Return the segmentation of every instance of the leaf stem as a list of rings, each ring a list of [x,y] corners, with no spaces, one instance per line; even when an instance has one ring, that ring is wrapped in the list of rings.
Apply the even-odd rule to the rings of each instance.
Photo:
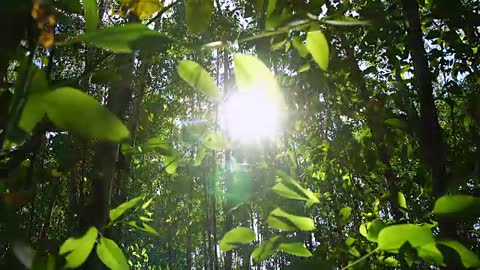
[[[370,252],[361,257],[355,261],[346,266],[340,269],[342,270],[346,270],[355,265],[361,262],[369,257],[378,251],[379,251],[379,249],[378,247],[376,248]]]

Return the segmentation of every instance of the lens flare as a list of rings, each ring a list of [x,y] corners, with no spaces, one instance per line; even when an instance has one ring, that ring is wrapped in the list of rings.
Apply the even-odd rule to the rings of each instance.
[[[221,108],[220,114],[222,127],[227,133],[233,141],[239,141],[243,143],[258,142],[275,137],[280,131],[281,114],[278,102],[264,90],[259,88],[248,91],[236,92],[229,96]]]

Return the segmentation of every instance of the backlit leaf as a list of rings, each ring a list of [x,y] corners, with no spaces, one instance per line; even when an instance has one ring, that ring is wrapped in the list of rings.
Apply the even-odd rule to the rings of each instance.
[[[231,250],[232,249],[239,245],[247,244],[255,239],[255,233],[250,228],[242,227],[238,227],[227,232],[223,237],[220,242],[220,250],[225,251]]]
[[[165,171],[169,174],[175,174],[178,164],[178,160],[179,158],[177,154],[175,152],[173,155],[169,156],[165,156]]]
[[[156,37],[160,38],[164,38],[164,36],[158,32],[150,29],[145,25],[136,23],[129,24],[100,29],[87,33],[71,41],[71,42],[82,41],[86,43],[99,48],[106,49],[119,53],[128,53],[140,46],[142,39],[146,39],[150,38],[154,41]]]
[[[153,235],[158,236],[159,234],[156,230],[147,224],[143,222],[140,227],[135,221],[128,221],[130,222],[126,222],[126,224],[140,231],[142,231]]]
[[[267,220],[268,224],[273,228],[278,229],[284,231],[293,231],[298,230],[307,231],[311,231],[315,229],[315,226],[313,221],[311,218],[300,216],[290,214],[286,212],[279,208],[275,208],[270,214]]]
[[[143,146],[144,151],[145,150],[154,150],[158,152],[160,154],[164,156],[171,156],[173,155],[173,151],[171,146],[160,138],[158,137],[153,137],[155,138],[150,138]]]
[[[121,216],[128,210],[132,208],[140,202],[143,198],[143,196],[138,196],[128,201],[123,203],[117,207],[111,210],[110,211],[109,216],[110,218],[110,222],[112,222],[116,220]]]
[[[277,249],[278,245],[279,245],[278,241],[280,238],[279,236],[275,236],[259,244],[253,251],[251,255],[254,261],[259,262],[261,262],[267,259],[272,256]]]
[[[297,200],[302,200],[307,201],[308,205],[312,205],[319,202],[318,198],[310,191],[302,187],[295,179],[291,177],[287,174],[281,171],[277,171],[278,180],[272,189],[276,193],[281,196],[284,197]]]
[[[342,208],[339,213],[340,218],[343,224],[347,223],[348,220],[351,214],[352,210],[352,208],[347,206],[347,207]]]
[[[312,31],[307,33],[306,46],[311,55],[312,55],[313,59],[322,70],[327,71],[329,63],[329,47],[328,42],[326,38],[322,32],[318,30],[319,31]]]
[[[89,255],[95,243],[98,234],[98,230],[94,227],[90,227],[86,233],[80,238],[69,238],[64,242],[60,248],[59,254],[62,255],[66,254],[65,258],[66,260],[65,268],[76,268],[83,264]]]
[[[383,250],[389,251],[393,251],[397,250],[404,244],[408,241],[412,247],[417,248],[424,245],[434,242],[434,239],[431,230],[427,227],[414,224],[402,224],[398,225],[393,225],[383,228],[380,232],[378,236],[378,247]]]
[[[304,58],[308,55],[309,52],[302,39],[298,36],[294,36],[292,39],[292,44],[293,46],[301,57]]]
[[[198,33],[204,31],[209,25],[212,14],[214,10],[213,0],[185,0],[185,10],[187,27],[189,32],[194,33]]]
[[[372,242],[377,242],[378,240],[378,235],[382,229],[386,227],[385,223],[380,219],[376,219],[371,222],[369,222],[362,224],[360,229],[360,233],[368,239],[366,240],[368,240]]]
[[[480,198],[475,197],[467,195],[449,195],[439,198],[435,203],[433,213],[436,215],[452,216],[456,216],[460,214],[478,214],[480,207]]]
[[[275,11],[277,3],[277,0],[270,0],[268,1],[267,12],[267,16],[269,16]]]
[[[22,112],[22,115],[19,121],[18,126],[26,132],[31,133],[35,127],[41,120],[45,116],[46,112],[46,108],[44,98],[45,94],[41,93],[34,94],[30,94],[27,98],[24,108]]]
[[[90,32],[96,30],[100,20],[99,15],[97,0],[82,0],[83,8],[84,9],[85,23],[86,32]]]
[[[264,63],[254,56],[250,55],[236,54],[234,57],[234,66],[236,83],[240,91],[251,91],[257,89],[263,89],[269,92],[273,92],[277,91],[278,87],[273,74],[264,64]]]
[[[197,63],[189,60],[188,60],[178,62],[178,73],[183,80],[187,82],[190,86],[199,90],[206,95],[213,98],[219,98],[219,92],[218,88],[213,79],[207,71]]]
[[[44,98],[46,93],[49,89],[49,87],[45,72],[41,70],[35,66],[32,66],[33,74],[31,80],[31,84],[30,93],[26,99],[25,105],[23,109],[21,117],[19,121],[18,126],[25,131],[29,133],[33,130],[38,122],[45,116],[46,112],[46,106]]]
[[[198,146],[194,161],[194,166],[200,166],[206,154],[206,151],[205,147]]]
[[[479,267],[480,265],[480,261],[477,255],[473,252],[457,241],[453,240],[442,240],[437,242],[438,244],[447,246],[455,250],[459,255],[461,260],[464,267],[469,268]]]
[[[146,209],[153,201],[153,198],[150,198],[147,202],[143,203],[141,207],[142,209]]]
[[[159,11],[162,7],[162,5],[159,0],[122,0],[121,3],[123,8],[126,9],[131,9],[133,13],[135,13],[140,20],[143,20],[149,18],[155,13]]]
[[[116,270],[123,270],[130,269],[126,259],[124,254],[118,245],[112,240],[105,237],[101,237],[99,243],[96,248],[96,252],[99,258],[109,269]]]
[[[397,195],[398,203],[399,207],[404,208],[402,209],[407,209],[407,205],[405,196],[402,192],[398,192]]]
[[[418,256],[427,262],[434,264],[441,265],[443,265],[443,256],[439,249],[437,247],[435,243],[436,242],[430,242],[426,244],[416,248],[417,250]]]
[[[347,17],[345,17],[345,18],[333,20],[321,20],[324,22],[328,24],[339,26],[354,26],[369,25],[370,23],[369,21],[363,20],[359,20],[355,18]]]
[[[50,92],[43,97],[43,102],[45,103],[47,115],[52,122],[59,127],[85,137],[111,141],[119,142],[129,137],[129,131],[119,119],[104,107],[94,98],[77,89],[67,87],[60,88]]]
[[[305,247],[304,243],[300,242],[283,242],[279,244],[278,249],[283,251],[289,254],[301,257],[308,257],[312,256],[312,253]]]

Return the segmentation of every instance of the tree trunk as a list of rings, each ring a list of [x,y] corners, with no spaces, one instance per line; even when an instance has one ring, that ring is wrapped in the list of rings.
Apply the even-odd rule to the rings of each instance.
[[[225,178],[225,193],[224,212],[226,216],[226,220],[224,226],[224,234],[233,228],[233,217],[231,211],[232,206],[230,198],[230,194],[232,191],[232,180],[231,157],[232,153],[231,149],[226,149],[224,154]],[[227,87],[229,64],[228,53],[225,49],[223,57],[224,70],[223,77],[223,86],[225,95],[229,94],[228,93],[228,87]],[[230,250],[225,253],[225,270],[231,270],[233,261],[232,260],[232,251]]]
[[[442,130],[439,124],[437,112],[434,102],[432,81],[433,77],[429,68],[426,53],[424,48],[425,44],[422,38],[422,34],[418,2],[415,0],[402,0],[404,16],[408,24],[408,44],[410,49],[414,67],[415,83],[420,105],[420,121],[421,125],[420,132],[420,143],[425,161],[430,166],[432,177],[432,186],[434,198],[438,198],[447,193],[449,188],[450,178],[446,170],[446,145],[442,137]],[[457,234],[456,223],[452,220],[439,219],[440,236],[453,239],[457,238]]]

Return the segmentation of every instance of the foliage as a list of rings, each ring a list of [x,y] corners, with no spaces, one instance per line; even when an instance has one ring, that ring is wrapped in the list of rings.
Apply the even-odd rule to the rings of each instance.
[[[0,55],[0,269],[12,269],[202,269],[454,269],[479,268],[480,108],[478,0],[387,1],[379,0],[244,1],[210,0],[159,1],[155,0],[51,0],[5,0],[0,9],[0,24],[3,30]],[[255,141],[238,141],[225,124],[227,100],[237,92],[262,93],[278,105],[279,129],[274,136]],[[251,128],[262,114],[240,115]],[[241,107],[253,111],[265,106],[252,99]]]

